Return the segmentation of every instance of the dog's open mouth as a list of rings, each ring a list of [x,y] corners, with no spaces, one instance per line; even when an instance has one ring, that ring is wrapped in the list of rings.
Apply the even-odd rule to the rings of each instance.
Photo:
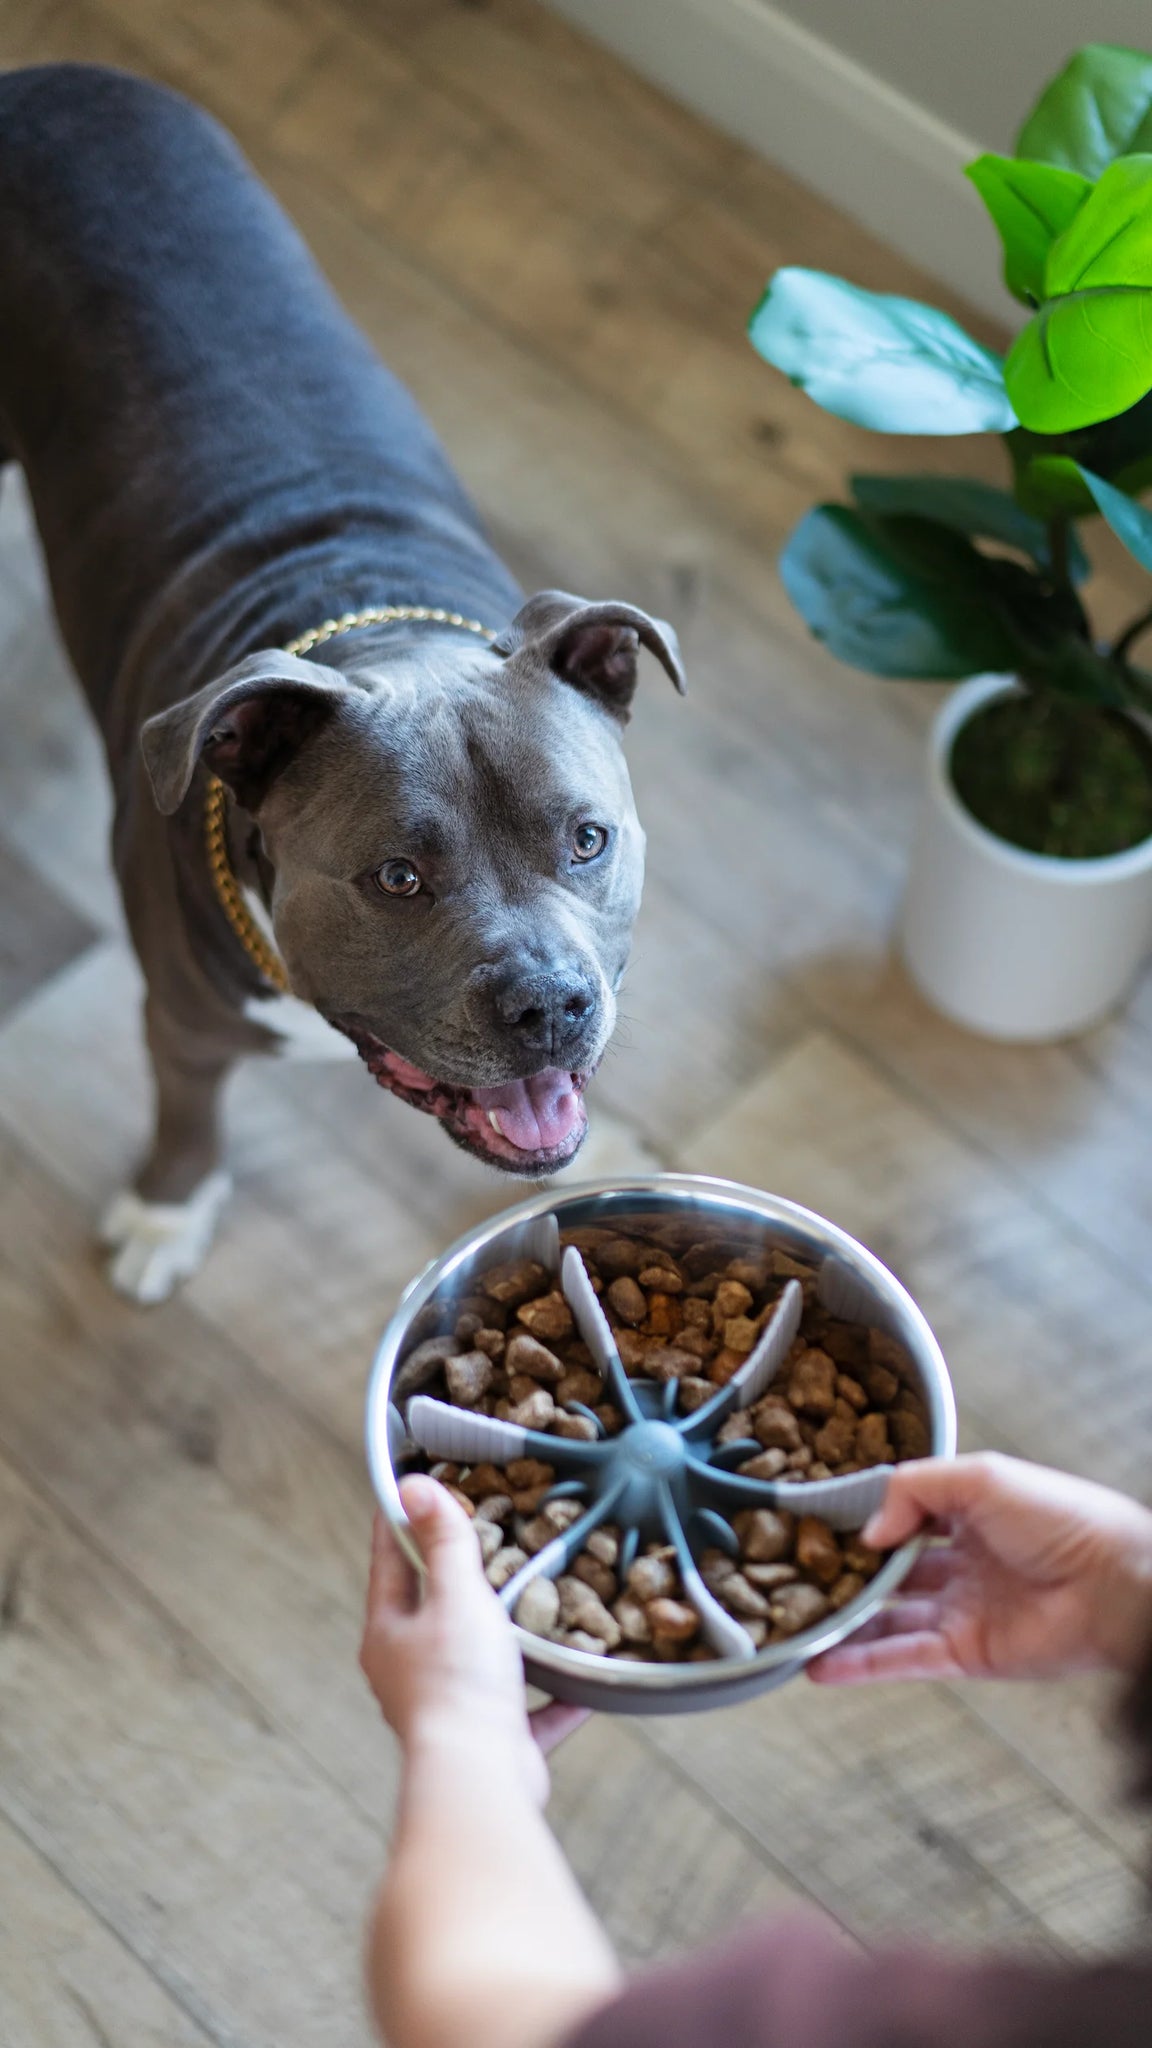
[[[439,1081],[411,1064],[353,1022],[331,1018],[332,1024],[350,1038],[377,1083],[410,1105],[436,1117],[457,1144],[505,1171],[538,1177],[558,1170],[574,1157],[587,1133],[587,1114],[581,1097],[590,1074],[550,1068],[531,1076],[491,1088],[472,1088]]]

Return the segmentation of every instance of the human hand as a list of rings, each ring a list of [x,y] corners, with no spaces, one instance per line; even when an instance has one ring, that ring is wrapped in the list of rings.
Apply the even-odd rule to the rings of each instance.
[[[548,1777],[541,1761],[586,1715],[554,1701],[528,1718],[520,1655],[508,1616],[486,1581],[468,1518],[441,1485],[426,1476],[404,1480],[400,1495],[428,1572],[421,1599],[416,1575],[380,1513],[375,1520],[361,1665],[386,1719],[405,1748],[422,1733],[483,1729],[486,1741],[505,1739],[520,1755],[537,1797],[546,1797]]]
[[[1152,1510],[1094,1483],[994,1453],[914,1462],[894,1467],[885,1503],[861,1534],[875,1547],[895,1547],[927,1527],[943,1538],[926,1549],[889,1606],[847,1642],[812,1662],[808,1675],[818,1683],[837,1684],[904,1678],[1055,1676],[1089,1668],[1135,1669],[1152,1637]]]

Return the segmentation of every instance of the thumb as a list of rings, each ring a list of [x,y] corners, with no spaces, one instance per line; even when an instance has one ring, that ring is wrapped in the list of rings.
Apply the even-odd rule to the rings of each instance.
[[[428,1597],[434,1598],[455,1593],[472,1579],[483,1580],[480,1555],[467,1514],[439,1482],[425,1475],[414,1475],[401,1482],[400,1497],[426,1568]]]
[[[984,1487],[985,1477],[976,1458],[935,1458],[905,1462],[892,1468],[884,1503],[871,1517],[861,1532],[864,1542],[876,1548],[893,1548],[908,1540],[929,1521],[949,1519],[972,1508]]]

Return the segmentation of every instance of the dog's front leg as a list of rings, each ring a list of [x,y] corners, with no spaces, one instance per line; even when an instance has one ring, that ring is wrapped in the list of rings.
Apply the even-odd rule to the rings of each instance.
[[[133,1186],[114,1199],[101,1224],[101,1242],[110,1249],[109,1276],[116,1289],[145,1305],[161,1302],[200,1266],[210,1247],[217,1223],[231,1191],[231,1179],[222,1166],[220,1116],[223,1085],[238,1056],[254,1048],[216,1030],[194,1030],[174,1019],[150,997],[145,1006],[146,1035],[155,1081],[155,1128],[152,1148]]]

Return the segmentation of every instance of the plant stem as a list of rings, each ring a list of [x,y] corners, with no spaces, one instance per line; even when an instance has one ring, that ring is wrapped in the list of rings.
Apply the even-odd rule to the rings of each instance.
[[[1051,574],[1058,587],[1066,590],[1071,588],[1071,579],[1069,571],[1068,520],[1057,516],[1048,521],[1048,540]]]
[[[1115,642],[1111,651],[1114,660],[1124,663],[1133,645],[1152,624],[1152,606],[1132,621]]]

